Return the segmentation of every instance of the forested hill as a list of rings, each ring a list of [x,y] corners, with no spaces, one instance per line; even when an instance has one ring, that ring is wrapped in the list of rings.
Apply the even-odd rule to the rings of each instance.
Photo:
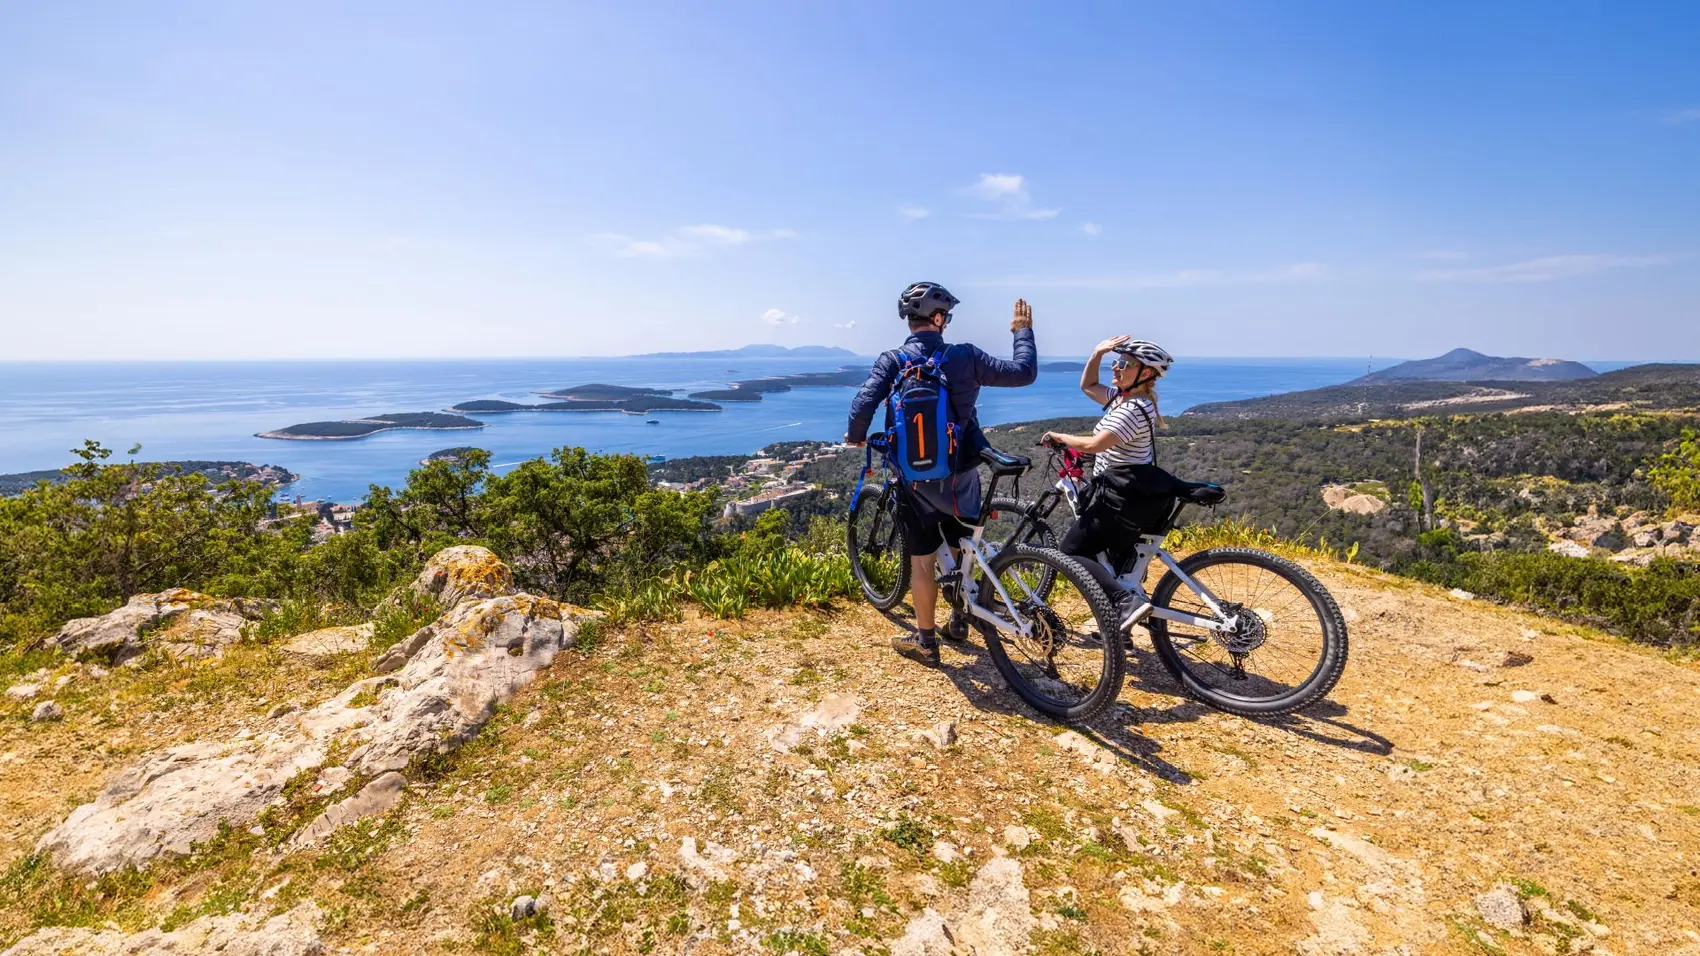
[[[1627,409],[1658,411],[1700,407],[1700,364],[1645,364],[1582,379],[1552,382],[1498,381],[1455,382],[1415,381],[1357,382],[1254,399],[1201,404],[1185,411],[1182,416],[1223,419],[1253,419],[1274,418],[1344,422],[1438,414],[1545,409],[1569,411]]]
[[[1559,359],[1491,356],[1460,347],[1435,358],[1409,361],[1365,375],[1349,384],[1406,380],[1465,382],[1490,381],[1556,381],[1589,378],[1599,374],[1591,368],[1578,362]]]

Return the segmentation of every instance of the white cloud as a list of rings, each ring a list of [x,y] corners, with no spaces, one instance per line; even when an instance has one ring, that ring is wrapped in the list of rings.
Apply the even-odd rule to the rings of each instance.
[[[1415,254],[1415,258],[1422,260],[1438,261],[1451,260],[1460,260],[1468,257],[1467,253],[1460,251],[1443,249],[1422,250]]]
[[[1217,269],[1188,269],[1167,273],[1092,275],[1017,275],[982,281],[970,285],[1042,288],[1167,289],[1309,281],[1320,279],[1328,275],[1329,267],[1323,262],[1298,262],[1268,270],[1252,272],[1236,272]]]
[[[620,233],[600,233],[592,235],[591,239],[607,248],[616,256],[626,258],[670,258],[697,254],[707,247],[730,247],[743,245],[753,241],[794,239],[800,236],[795,230],[784,228],[776,229],[763,233],[753,233],[747,229],[711,224],[700,224],[681,227],[658,239],[640,239]]]
[[[1665,114],[1662,121],[1667,124],[1677,125],[1700,121],[1700,108],[1692,108],[1672,111]]]
[[[802,321],[801,316],[789,314],[779,308],[770,308],[763,313],[761,317],[767,324],[775,326],[789,324],[795,325]]]
[[[910,205],[899,207],[897,211],[898,215],[907,221],[914,221],[927,218],[931,215],[931,211],[927,208]]]
[[[853,319],[844,323],[835,323],[832,327],[839,329],[852,329],[856,327],[856,323]]]
[[[752,237],[748,230],[711,224],[704,224],[684,227],[677,231],[683,236],[704,239],[727,245],[738,245],[749,241]]]
[[[1496,283],[1520,283],[1543,282],[1579,277],[1616,269],[1648,267],[1666,264],[1672,260],[1667,256],[1633,256],[1610,254],[1570,254],[1545,257],[1487,267],[1427,270],[1418,274],[1419,279],[1430,281],[1454,281]]]
[[[978,182],[966,189],[967,194],[976,198],[991,202],[1010,201],[1027,201],[1024,176],[1017,174],[985,173],[980,176]]]
[[[1049,220],[1059,215],[1061,210],[1054,208],[1033,208],[1024,177],[1018,174],[998,173],[983,173],[977,182],[965,188],[962,192],[967,196],[999,206],[993,211],[970,214],[972,218],[995,220]]]
[[[1100,224],[1093,222],[1083,222],[1081,225],[1081,230],[1085,235],[1092,236],[1097,236],[1101,234],[1103,228]]]

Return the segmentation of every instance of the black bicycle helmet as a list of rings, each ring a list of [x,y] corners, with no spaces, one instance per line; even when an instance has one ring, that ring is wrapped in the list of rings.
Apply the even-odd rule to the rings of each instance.
[[[903,320],[920,319],[930,319],[935,312],[943,311],[948,315],[959,300],[938,283],[924,282],[917,282],[906,288],[899,298],[899,315]]]

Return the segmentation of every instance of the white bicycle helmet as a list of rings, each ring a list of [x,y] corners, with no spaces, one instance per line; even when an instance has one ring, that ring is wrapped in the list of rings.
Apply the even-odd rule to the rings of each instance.
[[[1156,371],[1159,376],[1166,374],[1173,362],[1173,357],[1162,348],[1153,342],[1142,340],[1132,340],[1114,347],[1113,352],[1126,356]]]

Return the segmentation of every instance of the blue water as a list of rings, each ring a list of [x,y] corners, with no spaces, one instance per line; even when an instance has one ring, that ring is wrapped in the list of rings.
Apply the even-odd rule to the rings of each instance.
[[[752,452],[775,439],[841,439],[852,389],[815,387],[768,395],[761,403],[728,403],[717,413],[517,413],[480,416],[488,427],[477,431],[393,431],[348,441],[285,441],[254,438],[255,433],[302,422],[438,409],[479,397],[538,402],[535,391],[594,382],[700,391],[743,378],[836,368],[845,360],[620,358],[477,361],[101,363],[0,363],[0,473],[63,467],[85,438],[98,440],[121,455],[140,443],[139,458],[239,460],[280,465],[303,476],[288,494],[339,501],[357,501],[372,483],[398,486],[420,459],[441,448],[467,444],[491,450],[498,471],[562,445],[671,457]],[[1160,389],[1162,411],[1171,415],[1198,403],[1253,397],[1344,382],[1364,372],[1361,359],[1216,359],[1183,359]],[[1023,389],[985,389],[980,403],[983,424],[1092,413],[1096,410],[1077,390],[1078,372],[1042,372],[1036,384]],[[1593,363],[1600,370],[1633,363]]]

